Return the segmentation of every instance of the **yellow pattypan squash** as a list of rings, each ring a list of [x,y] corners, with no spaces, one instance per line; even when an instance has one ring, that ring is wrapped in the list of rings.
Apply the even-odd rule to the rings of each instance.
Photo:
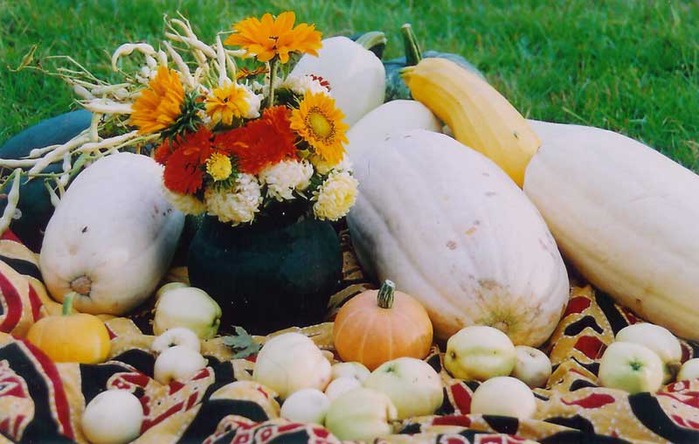
[[[104,322],[94,315],[83,313],[73,313],[72,308],[74,293],[70,293],[64,298],[62,316],[48,316],[41,319],[31,326],[26,339],[45,353],[55,362],[74,362],[86,364],[99,363],[105,361],[110,351],[111,344],[109,334]]]

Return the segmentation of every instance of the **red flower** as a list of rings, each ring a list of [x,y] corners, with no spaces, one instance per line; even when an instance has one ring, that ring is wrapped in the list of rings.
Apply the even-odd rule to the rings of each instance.
[[[249,122],[246,126],[228,131],[216,136],[214,143],[216,149],[235,156],[237,160],[238,171],[255,175],[268,165],[278,163],[286,159],[296,159],[297,155],[295,146],[296,134],[291,130],[289,118],[290,110],[282,105],[265,109],[262,118]]]
[[[156,161],[160,158],[165,161],[164,180],[165,186],[171,191],[184,194],[194,194],[202,188],[206,162],[213,151],[212,144],[212,134],[208,129],[202,128],[195,133],[189,134],[173,143],[165,142],[155,153]],[[166,156],[168,143],[170,147],[170,154]]]

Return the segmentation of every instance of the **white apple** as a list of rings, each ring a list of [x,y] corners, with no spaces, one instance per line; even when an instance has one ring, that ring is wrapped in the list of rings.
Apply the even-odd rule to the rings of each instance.
[[[197,372],[206,367],[207,361],[200,353],[186,346],[179,345],[168,348],[159,354],[155,361],[154,368],[154,379],[162,384],[169,384],[172,380],[185,381],[194,376]]]
[[[403,419],[415,416],[432,415],[443,403],[443,388],[440,375],[428,364],[423,360],[411,357],[401,357],[385,362],[378,367],[364,380],[363,387],[374,389],[384,393],[390,398],[397,410],[398,419]]]
[[[309,337],[297,332],[290,332],[275,336],[264,343],[257,356],[253,372],[253,379],[258,382],[269,387],[278,393],[281,398],[285,399],[295,391],[305,388],[314,388],[323,391],[330,381],[331,375],[331,364],[320,349]]]
[[[330,400],[333,400],[342,394],[348,391],[362,386],[362,382],[355,377],[347,376],[343,376],[337,378],[330,381],[324,392]]]
[[[626,326],[617,333],[615,337],[615,341],[632,342],[646,346],[655,352],[663,360],[665,374],[663,382],[666,383],[673,380],[679,369],[681,364],[682,354],[682,349],[679,339],[667,329],[661,326],[651,323],[643,322]]]
[[[83,434],[93,444],[118,444],[130,442],[140,435],[142,423],[144,418],[143,408],[139,399],[128,390],[113,389],[98,393],[86,406],[80,421]]]
[[[681,367],[677,375],[676,380],[679,381],[699,378],[699,358],[693,358],[684,362]]]
[[[362,363],[354,361],[350,361],[346,362],[339,362],[332,365],[331,370],[331,379],[333,380],[342,377],[352,377],[362,382],[363,382],[370,373],[370,370]]]
[[[517,378],[527,384],[530,388],[543,387],[547,382],[552,372],[552,365],[548,356],[542,351],[533,347],[522,345],[515,346],[516,354],[516,360],[514,368],[510,376]]]
[[[176,327],[165,331],[156,337],[151,344],[151,350],[157,353],[160,353],[169,348],[176,345],[180,345],[188,347],[197,352],[200,352],[201,343],[198,335],[188,328],[184,327]]]
[[[489,379],[483,382],[477,387],[472,396],[471,403],[471,413],[479,413],[485,415],[492,415],[516,417],[520,419],[532,418],[537,411],[536,399],[531,389],[525,383],[518,379],[510,376],[498,376]]]
[[[610,388],[620,389],[632,394],[640,392],[655,392],[661,387],[664,377],[664,365],[659,356],[651,349],[643,345],[632,342],[615,342],[608,346],[600,359],[598,374],[598,381],[600,385]]]
[[[482,381],[497,376],[506,376],[511,374],[516,362],[516,353],[515,346],[507,335],[494,327],[486,326],[467,326],[448,338],[444,361],[444,367],[456,378],[467,380],[478,380]]]
[[[177,287],[163,293],[156,303],[153,327],[154,335],[159,335],[169,329],[177,327],[185,327],[195,332],[200,339],[211,339],[218,331],[222,313],[220,305],[204,291],[194,287]]]
[[[367,440],[388,435],[394,432],[393,422],[397,419],[397,411],[390,398],[383,393],[373,389],[361,387],[347,392],[332,401],[325,417],[325,427],[340,440]]]
[[[323,425],[326,413],[330,405],[331,401],[326,394],[315,388],[306,388],[294,392],[282,403],[280,416],[294,422],[309,423],[313,423]]]

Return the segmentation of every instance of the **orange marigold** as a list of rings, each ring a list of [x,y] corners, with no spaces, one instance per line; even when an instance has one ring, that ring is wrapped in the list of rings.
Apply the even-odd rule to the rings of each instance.
[[[296,136],[290,127],[289,116],[290,110],[282,105],[265,109],[262,118],[249,122],[246,126],[234,129],[217,135],[214,142],[216,148],[234,155],[237,160],[238,171],[245,173],[256,175],[267,165],[274,164],[287,159],[297,159],[297,154],[295,144]]]
[[[317,55],[317,50],[321,48],[321,33],[315,30],[315,26],[302,23],[294,28],[295,13],[291,11],[285,11],[275,18],[269,13],[264,14],[261,20],[253,17],[242,20],[233,26],[235,33],[229,36],[224,43],[228,45],[240,46],[249,54],[255,55],[260,62],[267,62],[278,56],[281,63],[288,63],[290,53],[296,52]]]
[[[130,124],[137,126],[139,134],[148,134],[160,131],[172,125],[180,116],[185,97],[184,87],[177,72],[161,65],[157,71],[156,75],[149,83],[148,87],[143,90],[132,106],[132,113],[130,117]]]
[[[202,128],[195,133],[189,134],[175,142],[171,151],[165,162],[164,177],[164,184],[171,191],[183,194],[195,194],[202,188],[207,160],[213,152],[212,141],[213,135],[207,128]]]

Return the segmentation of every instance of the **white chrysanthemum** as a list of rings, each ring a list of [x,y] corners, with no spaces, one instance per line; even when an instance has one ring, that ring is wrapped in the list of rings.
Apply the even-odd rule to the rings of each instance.
[[[310,185],[310,180],[313,174],[313,168],[309,161],[304,160],[300,162],[293,160],[287,160],[267,167],[260,172],[260,178],[262,182],[267,184],[267,189],[268,195],[278,201],[289,200],[293,199],[293,191],[302,191]]]
[[[186,214],[197,215],[204,213],[206,210],[206,204],[202,201],[194,196],[191,195],[173,192],[166,188],[165,189],[166,197],[176,209]]]
[[[303,95],[310,93],[323,93],[328,94],[330,93],[329,88],[323,86],[319,80],[310,75],[305,75],[301,76],[288,76],[281,85],[282,88],[287,88],[296,94]]]
[[[211,187],[206,190],[205,194],[205,198],[209,214],[217,216],[219,221],[235,225],[252,222],[256,214],[259,210],[262,200],[260,185],[255,176],[248,174],[241,174],[237,179],[234,188],[230,189],[226,189],[218,187]]]
[[[351,171],[352,167],[351,163],[347,155],[343,155],[342,160],[338,163],[334,164],[330,163],[325,160],[319,155],[314,154],[310,156],[310,160],[313,166],[318,173],[322,175],[326,175],[333,171],[339,172],[346,171]]]
[[[347,171],[332,173],[314,194],[313,200],[315,200],[313,207],[314,215],[319,219],[323,219],[336,221],[345,216],[356,201],[358,186],[357,180]]]

